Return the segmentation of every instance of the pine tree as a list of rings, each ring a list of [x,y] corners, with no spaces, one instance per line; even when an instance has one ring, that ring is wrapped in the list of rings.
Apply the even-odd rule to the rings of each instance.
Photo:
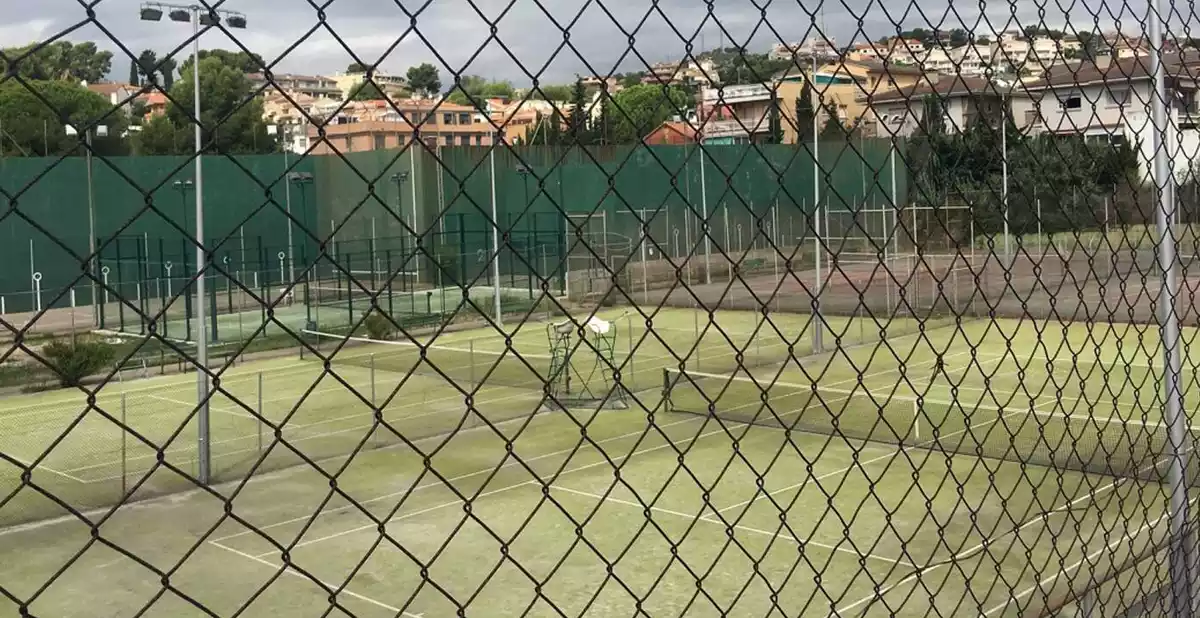
[[[141,85],[140,74],[138,62],[135,60],[130,62],[129,82],[131,86],[137,87]]]
[[[568,134],[568,142],[585,146],[590,143],[590,139],[588,127],[588,110],[586,92],[582,80],[577,80],[573,88],[571,100],[572,107],[567,120]]]
[[[813,94],[810,82],[806,80],[800,94],[795,101],[795,119],[799,142],[804,142],[812,139],[813,133],[813,127],[815,116],[815,111],[813,105]]]
[[[769,132],[768,143],[774,144],[778,144],[782,143],[784,138],[780,118],[780,112],[777,98],[773,98],[769,112],[768,128]]]

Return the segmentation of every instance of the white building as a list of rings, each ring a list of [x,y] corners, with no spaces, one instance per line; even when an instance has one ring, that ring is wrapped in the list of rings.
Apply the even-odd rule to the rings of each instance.
[[[817,36],[806,38],[803,42],[787,45],[780,43],[773,46],[771,53],[771,58],[782,60],[790,60],[798,57],[803,58],[814,57],[820,59],[836,58],[839,54],[835,39]]]
[[[1078,135],[1135,144],[1139,151],[1143,173],[1149,174],[1154,153],[1152,142],[1154,128],[1151,122],[1152,80],[1145,63],[1133,58],[1099,65],[1090,64],[1052,72],[1046,79],[1024,86],[1035,99],[1035,106],[1030,115],[1030,130],[1036,134]],[[1191,53],[1181,60],[1179,54],[1164,58],[1169,96],[1173,103],[1170,108],[1167,151],[1175,175],[1188,172],[1200,158],[1200,138],[1196,126],[1196,74],[1200,60]]]
[[[878,137],[898,136],[908,137],[920,132],[926,113],[930,108],[929,99],[936,97],[943,112],[942,125],[947,133],[957,133],[981,121],[997,126],[1002,118],[1005,104],[1010,106],[1012,116],[1019,126],[1034,104],[1021,88],[1014,88],[976,77],[955,76],[939,79],[936,84],[920,83],[915,86],[876,95],[870,102],[870,109],[864,117],[865,126],[874,129],[873,134]]]

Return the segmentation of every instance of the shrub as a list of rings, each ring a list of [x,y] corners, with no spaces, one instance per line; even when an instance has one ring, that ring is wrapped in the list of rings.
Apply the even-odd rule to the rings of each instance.
[[[84,341],[66,342],[59,340],[54,340],[43,346],[42,355],[50,361],[61,386],[77,386],[87,377],[98,372],[111,364],[115,355],[115,350],[111,345],[101,341]]]
[[[370,338],[377,340],[387,340],[391,339],[395,331],[394,324],[383,315],[373,311],[365,320],[363,324],[367,331]]]

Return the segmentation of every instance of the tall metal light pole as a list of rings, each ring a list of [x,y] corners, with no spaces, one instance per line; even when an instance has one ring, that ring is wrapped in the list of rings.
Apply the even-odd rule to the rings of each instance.
[[[206,485],[210,482],[209,398],[209,386],[207,370],[207,351],[206,314],[204,302],[206,258],[204,246],[204,214],[203,197],[201,112],[199,68],[199,48],[200,26],[213,27],[223,17],[230,28],[245,29],[246,19],[243,14],[230,11],[211,9],[197,5],[183,5],[155,2],[142,4],[140,16],[143,21],[160,21],[165,8],[171,21],[180,22],[191,22],[193,27],[192,54],[195,157],[195,203],[196,215],[195,234],[196,256],[196,303],[197,331],[195,339],[197,347],[196,360],[197,366],[197,421],[198,431],[197,476],[200,483]]]
[[[408,181],[410,175],[409,172],[399,172],[391,175],[390,180],[397,185],[397,202],[396,215],[403,224],[403,189],[404,183]],[[411,224],[412,231],[411,233],[413,242],[411,249],[415,257],[416,251],[416,231],[415,208],[415,200],[414,205],[413,220]],[[405,254],[403,263],[405,266],[409,263],[408,255]],[[438,219],[442,218],[441,214]]]
[[[85,131],[85,150],[88,203],[88,232],[89,236],[88,247],[89,252],[88,271],[91,276],[90,288],[92,319],[94,328],[99,326],[99,317],[96,282],[98,275],[96,271],[96,255],[95,206],[93,176],[93,135],[100,137],[106,137],[108,132],[106,125],[98,125]],[[65,128],[67,135],[78,135],[77,129],[72,125],[67,124]]]
[[[292,173],[289,172],[284,184],[285,192],[285,212],[288,218],[287,233],[287,246],[288,272],[289,282],[295,284],[293,238],[293,224],[291,214],[291,193],[290,189]],[[292,125],[267,125],[268,135],[279,135],[283,141],[282,153],[285,172],[290,168],[289,154],[291,147],[291,135]]]

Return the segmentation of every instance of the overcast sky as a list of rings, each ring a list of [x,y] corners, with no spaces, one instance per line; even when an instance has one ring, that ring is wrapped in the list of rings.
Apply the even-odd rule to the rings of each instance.
[[[1143,30],[1132,10],[1144,11],[1145,3],[1119,0],[1049,3],[1027,0],[986,3],[987,24],[980,21],[979,2],[957,2],[956,13],[948,10],[947,0],[826,0],[823,9],[817,3],[776,0],[712,0],[712,16],[703,0],[540,0],[424,0],[243,0],[227,0],[220,7],[246,13],[250,28],[233,32],[244,46],[260,54],[280,72],[327,73],[343,70],[353,59],[347,47],[367,63],[381,60],[383,69],[400,74],[413,64],[432,62],[441,70],[443,83],[449,83],[453,70],[528,85],[530,75],[541,72],[543,83],[565,83],[578,73],[619,71],[645,69],[645,63],[682,58],[686,40],[694,38],[695,49],[715,47],[723,36],[762,52],[781,39],[799,42],[815,24],[840,44],[884,37],[898,27],[966,27],[981,35],[1013,24],[1036,25],[1040,8],[1046,24],[1058,28],[1068,21],[1063,11],[1070,10],[1075,28],[1093,29],[1098,11],[1101,28],[1110,28],[1118,18],[1127,34]],[[139,0],[100,0],[95,3],[95,23],[89,22],[82,0],[5,0],[0,45],[9,46],[50,39],[71,28],[78,28],[62,36],[71,41],[91,40],[115,53],[111,78],[121,80],[128,74],[129,58],[114,41],[118,41],[135,54],[146,47],[162,53],[181,45],[190,34],[189,26],[166,21],[155,23],[138,21]],[[215,29],[202,37],[202,48],[236,48],[234,41]],[[1200,29],[1190,9],[1179,3],[1178,9],[1191,16],[1192,36],[1200,36]],[[1182,18],[1176,16],[1170,29],[1183,37]],[[324,27],[314,6],[328,3]],[[498,21],[495,40],[489,37],[489,21]],[[567,29],[573,50],[564,46],[563,29]]]

